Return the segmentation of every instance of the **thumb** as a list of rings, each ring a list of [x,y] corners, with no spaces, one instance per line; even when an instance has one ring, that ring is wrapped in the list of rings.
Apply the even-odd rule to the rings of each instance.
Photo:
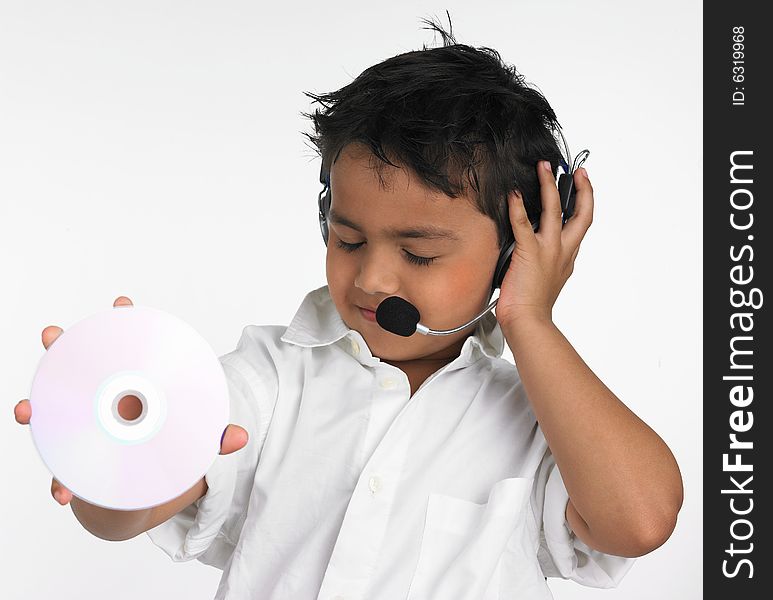
[[[127,297],[125,296],[119,296],[114,302],[113,307],[128,306],[133,306],[133,302]]]
[[[221,440],[221,447],[220,454],[223,455],[229,454],[239,450],[245,446],[249,440],[249,434],[245,429],[237,425],[229,424],[224,431]]]

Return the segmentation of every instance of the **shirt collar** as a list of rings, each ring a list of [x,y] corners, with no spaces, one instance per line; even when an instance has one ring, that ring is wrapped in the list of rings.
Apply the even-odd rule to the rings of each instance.
[[[329,287],[325,285],[308,293],[305,297],[288,327],[280,339],[284,342],[304,347],[315,347],[329,345],[348,335],[355,337],[367,348],[367,345],[359,332],[351,329],[343,322],[329,294]],[[459,357],[452,362],[466,364],[477,361],[476,350],[491,358],[501,357],[504,349],[504,335],[494,314],[490,310],[478,322],[472,335],[465,340]]]

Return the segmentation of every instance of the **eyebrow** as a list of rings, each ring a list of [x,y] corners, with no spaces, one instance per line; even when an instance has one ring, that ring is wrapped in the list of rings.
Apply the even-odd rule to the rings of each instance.
[[[388,236],[396,239],[401,238],[424,239],[445,239],[459,241],[459,237],[452,231],[431,225],[425,225],[404,229],[390,228],[386,230]],[[329,221],[354,229],[362,233],[362,228],[358,225],[342,215],[339,214],[331,207],[329,211]]]

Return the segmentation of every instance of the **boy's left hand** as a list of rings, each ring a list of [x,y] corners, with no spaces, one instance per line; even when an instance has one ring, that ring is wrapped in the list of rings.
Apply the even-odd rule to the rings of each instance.
[[[562,288],[572,272],[581,242],[592,221],[594,199],[592,187],[584,169],[577,169],[574,174],[574,183],[576,190],[576,201],[575,212],[562,228],[560,198],[555,179],[551,171],[543,166],[548,161],[540,161],[537,167],[541,193],[542,209],[539,230],[534,232],[530,223],[520,194],[513,192],[508,197],[509,215],[516,243],[507,272],[501,285],[499,298],[495,311],[496,317],[503,329],[523,318],[533,318],[552,321],[552,308]]]

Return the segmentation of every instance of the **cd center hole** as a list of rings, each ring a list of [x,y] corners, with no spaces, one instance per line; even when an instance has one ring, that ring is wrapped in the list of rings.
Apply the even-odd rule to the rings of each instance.
[[[142,401],[136,395],[127,395],[122,397],[118,403],[117,410],[119,415],[124,419],[128,421],[136,420],[142,413],[143,407]]]

